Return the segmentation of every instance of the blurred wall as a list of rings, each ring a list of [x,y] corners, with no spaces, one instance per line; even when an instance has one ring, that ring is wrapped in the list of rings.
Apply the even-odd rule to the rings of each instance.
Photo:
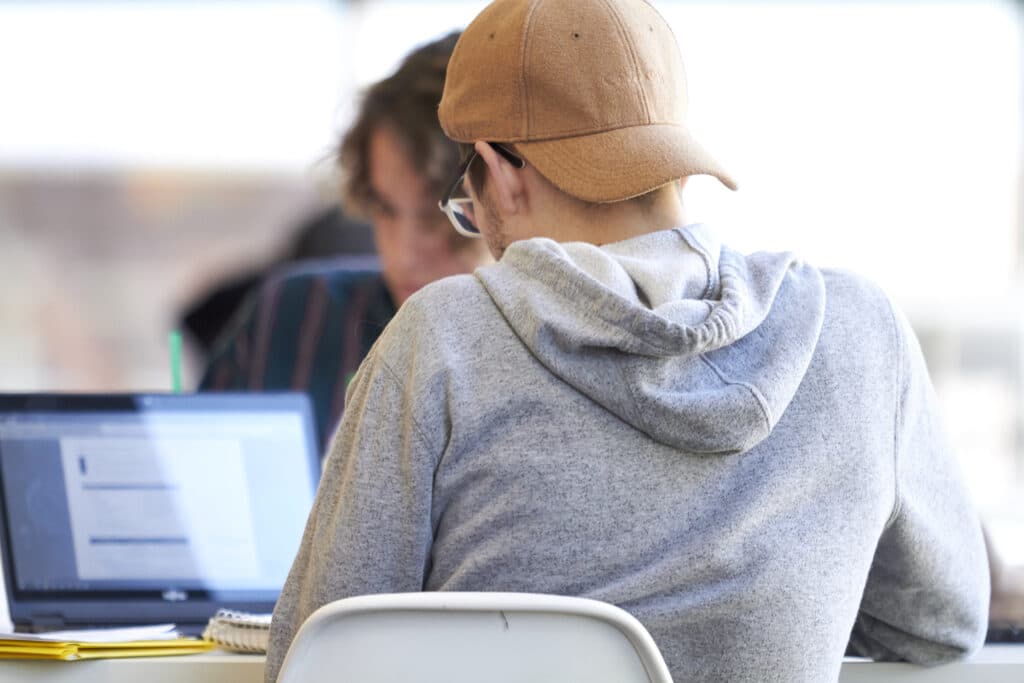
[[[4,275],[0,296],[0,390],[167,390],[170,384],[167,337],[184,305],[228,273],[267,261],[287,237],[289,228],[319,200],[303,180],[288,175],[193,173],[167,171],[73,172],[0,170],[0,270]],[[193,362],[188,364],[187,386],[193,384],[198,370]]]

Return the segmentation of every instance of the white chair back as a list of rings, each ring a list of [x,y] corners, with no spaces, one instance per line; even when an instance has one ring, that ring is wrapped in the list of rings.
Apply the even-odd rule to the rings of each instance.
[[[662,683],[673,683],[655,642],[643,626],[627,612],[609,604],[588,599],[523,593],[480,593],[428,592],[361,596],[332,602],[315,611],[300,628],[283,662],[277,683]]]

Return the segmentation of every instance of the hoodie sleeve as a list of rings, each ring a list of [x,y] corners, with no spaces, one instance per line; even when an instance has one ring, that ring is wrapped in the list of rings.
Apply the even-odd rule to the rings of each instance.
[[[925,665],[944,663],[970,654],[982,645],[986,631],[989,599],[989,575],[980,522],[942,428],[931,383],[918,343],[907,321],[894,310],[897,368],[894,447],[896,492],[895,508],[879,541],[850,642],[853,653],[879,660],[903,660]]]
[[[414,381],[404,381],[382,360],[378,344],[361,367],[349,388],[343,420],[332,442],[319,488],[299,549],[273,615],[265,676],[268,682],[275,681],[288,647],[304,620],[319,607],[336,600],[356,595],[390,592],[414,592],[422,590],[427,572],[432,538],[431,511],[434,466],[437,449],[416,420]]]

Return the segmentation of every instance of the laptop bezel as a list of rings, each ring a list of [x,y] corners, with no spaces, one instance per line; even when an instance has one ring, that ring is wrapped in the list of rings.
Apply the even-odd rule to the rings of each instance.
[[[19,589],[13,556],[6,495],[0,470],[0,557],[10,618],[17,630],[35,631],[59,628],[173,622],[187,628],[203,625],[220,608],[257,612],[271,612],[280,591],[226,590],[180,590],[171,584],[162,590],[90,591],[31,591]],[[0,415],[44,413],[84,414],[123,413],[211,411],[264,413],[285,412],[297,415],[302,423],[312,500],[319,482],[320,456],[308,395],[292,392],[270,393],[240,393],[212,392],[193,394],[59,394],[0,394]]]

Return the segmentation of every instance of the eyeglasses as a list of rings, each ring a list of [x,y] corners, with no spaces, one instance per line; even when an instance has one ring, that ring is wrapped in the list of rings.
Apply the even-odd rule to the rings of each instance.
[[[457,232],[464,236],[472,238],[480,237],[480,232],[475,223],[473,201],[465,191],[463,183],[465,176],[471,165],[478,155],[475,149],[459,166],[457,176],[448,188],[439,204],[439,208],[448,218]],[[501,145],[493,142],[488,144],[506,160],[518,169],[524,168],[526,163],[524,159],[516,155]]]

